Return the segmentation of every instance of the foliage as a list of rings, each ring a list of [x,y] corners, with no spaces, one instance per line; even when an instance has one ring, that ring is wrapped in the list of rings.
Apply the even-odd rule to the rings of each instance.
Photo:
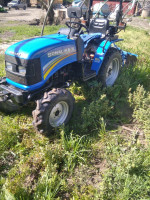
[[[106,150],[106,157],[108,165],[109,170],[104,174],[104,180],[101,186],[100,191],[101,189],[100,196],[103,199],[122,199],[120,200],[129,199],[149,199],[150,177],[149,178],[150,168],[150,149],[147,149],[143,147],[134,146],[126,147],[122,143],[122,141],[120,145],[118,140],[113,143],[113,139],[112,141],[107,143]],[[127,149],[128,147],[130,150],[129,152]]]
[[[62,182],[61,178],[60,177],[57,173],[51,173],[50,174],[49,169],[45,169],[47,170],[44,172],[39,180],[38,185],[37,184],[36,190],[34,195],[34,199],[45,200],[50,200],[55,198],[57,194],[60,189]]]
[[[133,92],[133,95],[130,91],[129,96],[129,100],[130,104],[133,108],[133,116],[136,121],[140,124],[142,129],[148,134],[146,135],[150,134],[150,92],[146,92],[143,87],[139,85],[136,90],[136,91]]]
[[[0,12],[5,12],[6,11],[0,4]]]
[[[98,127],[101,120],[101,116],[102,117],[110,116],[109,115],[112,110],[112,108],[113,107],[109,106],[109,101],[106,96],[107,95],[101,95],[98,100],[94,101],[93,101],[88,105],[90,106],[84,107],[82,114],[82,118],[84,122],[82,126],[84,131],[86,132],[95,130],[96,128],[96,131]]]
[[[68,137],[62,130],[61,134],[61,138],[62,146],[64,150],[64,161],[67,171],[73,171],[73,170],[76,166],[77,165],[82,163],[86,163],[86,159],[87,155],[90,153],[89,146],[90,148],[89,142],[86,138],[86,136],[82,136],[82,137],[75,135],[77,136],[73,136],[73,133],[70,133],[70,134]]]
[[[11,35],[7,37],[3,37],[0,41],[2,44],[2,42],[6,42],[6,41],[8,42],[16,40],[21,40],[29,38],[35,36],[39,36],[41,35],[41,31],[42,27],[40,26],[32,26],[32,27],[29,25],[22,25],[14,26],[12,22],[11,26],[0,27],[0,34],[5,35]],[[52,25],[50,26],[45,26],[44,33],[46,35],[55,33],[63,26],[59,25],[57,26]]]
[[[4,76],[5,72],[4,61],[4,55],[2,55],[4,54],[0,55],[0,61],[1,65],[0,70],[0,77]]]
[[[73,0],[63,0],[63,5],[68,5],[72,4]]]

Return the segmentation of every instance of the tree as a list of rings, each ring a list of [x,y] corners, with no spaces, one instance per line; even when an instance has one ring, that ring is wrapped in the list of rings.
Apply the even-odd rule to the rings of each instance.
[[[53,25],[54,20],[54,16],[53,3],[52,4],[47,17],[47,22],[46,23],[51,25],[52,23]],[[49,7],[51,3],[51,1],[55,2],[52,0],[39,0],[40,4],[41,2],[41,7],[47,11],[48,11]]]

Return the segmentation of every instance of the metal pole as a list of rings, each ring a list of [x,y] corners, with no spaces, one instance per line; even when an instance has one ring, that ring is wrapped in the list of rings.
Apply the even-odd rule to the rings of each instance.
[[[90,22],[91,8],[93,3],[93,0],[90,0],[89,2],[88,15],[88,21],[87,25],[89,26]]]
[[[119,26],[119,24],[122,19],[122,9],[123,5],[122,7],[123,0],[120,0],[119,9],[118,16],[116,21],[116,25]]]

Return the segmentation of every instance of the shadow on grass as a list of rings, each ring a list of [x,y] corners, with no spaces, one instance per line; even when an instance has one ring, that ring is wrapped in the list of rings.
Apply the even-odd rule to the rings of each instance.
[[[82,135],[86,134],[95,136],[95,132],[98,131],[91,130],[89,126],[88,131],[83,130],[83,124],[86,123],[85,119],[83,118],[82,113],[85,107],[90,113],[90,105],[93,101],[96,105],[96,102],[101,96],[106,95],[106,100],[109,101],[109,105],[112,109],[110,113],[106,116],[102,116],[100,112],[99,114],[99,118],[97,118],[98,121],[100,117],[104,117],[107,126],[105,127],[109,129],[109,130],[113,129],[114,130],[115,129],[113,125],[114,124],[123,125],[121,124],[127,123],[131,123],[132,121],[132,117],[133,111],[129,104],[128,98],[129,96],[129,91],[130,89],[132,93],[133,92],[135,91],[138,85],[143,85],[145,90],[149,91],[150,87],[149,83],[150,75],[150,68],[148,68],[148,61],[143,63],[140,61],[133,67],[126,67],[121,69],[120,75],[113,87],[103,88],[102,88],[100,84],[96,83],[96,81],[95,80],[80,84],[80,95],[76,97],[75,110],[74,108],[73,116],[69,123],[65,128],[65,130],[69,135],[69,132],[73,130],[73,132]],[[96,114],[98,107],[95,106],[95,111],[93,110]],[[92,116],[90,117],[90,115],[88,120],[92,120]],[[104,107],[106,102],[104,100],[104,105],[100,105]],[[79,90],[74,88],[74,90],[78,91]],[[77,84],[77,87],[79,87],[79,84]]]

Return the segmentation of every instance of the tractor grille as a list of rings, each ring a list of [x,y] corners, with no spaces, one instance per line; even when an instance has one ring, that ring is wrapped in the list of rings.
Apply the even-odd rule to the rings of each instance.
[[[17,83],[19,83],[28,86],[35,84],[41,81],[42,80],[41,69],[40,59],[38,59],[26,60],[22,59],[7,55],[5,55],[5,61],[13,64],[13,70],[11,71],[7,70],[7,67],[6,70],[6,77],[11,80]],[[19,74],[18,70],[18,66],[22,66],[26,68],[26,75],[23,75]]]

